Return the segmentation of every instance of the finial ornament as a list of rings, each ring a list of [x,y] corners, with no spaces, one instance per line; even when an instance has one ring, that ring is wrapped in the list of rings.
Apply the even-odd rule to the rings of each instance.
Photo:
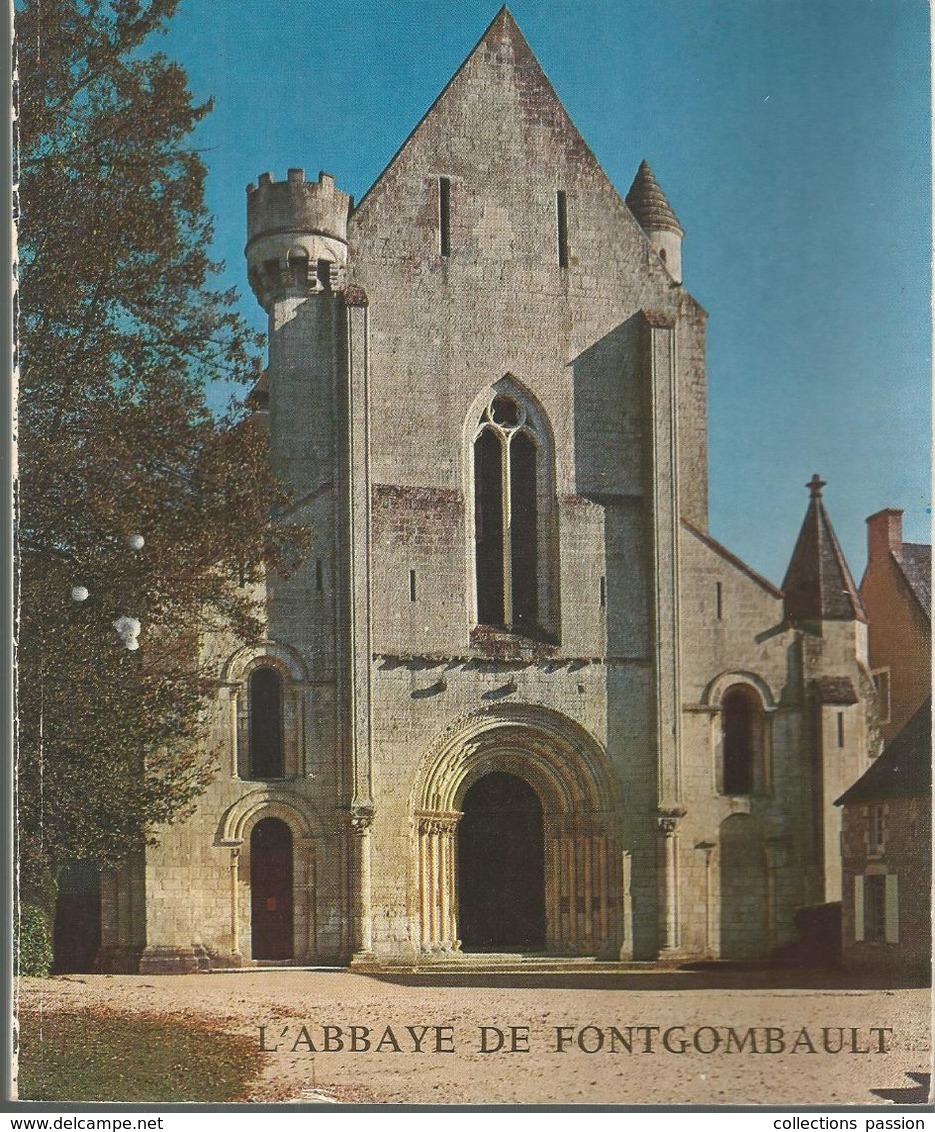
[[[826,481],[823,481],[817,473],[812,476],[810,481],[805,485],[810,491],[812,499],[821,498],[823,486],[826,486]]]

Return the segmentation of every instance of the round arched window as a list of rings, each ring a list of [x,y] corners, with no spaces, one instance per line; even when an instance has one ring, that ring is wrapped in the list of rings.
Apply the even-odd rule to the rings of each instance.
[[[249,746],[250,777],[259,779],[284,777],[283,712],[283,681],[279,670],[267,664],[256,668],[251,672],[248,682]]]

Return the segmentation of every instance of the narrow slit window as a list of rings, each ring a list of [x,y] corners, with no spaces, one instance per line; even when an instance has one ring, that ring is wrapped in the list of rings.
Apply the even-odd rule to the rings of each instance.
[[[316,592],[322,592],[323,588],[323,569],[322,560],[320,559],[316,559],[315,570],[315,584]]]
[[[599,580],[599,604],[601,608],[606,607],[606,583],[605,576],[601,576]]]
[[[721,582],[716,582],[716,617],[719,621],[723,619],[723,590]]]
[[[567,198],[565,190],[558,190],[556,195],[557,239],[558,263],[560,267],[564,268],[568,267],[568,237],[567,214]]]
[[[836,722],[837,732],[837,745],[839,748],[843,748],[845,744],[845,726],[844,713],[840,711],[837,714]]]
[[[439,252],[442,257],[450,257],[450,178],[441,176],[438,181],[439,197]]]
[[[417,594],[416,571],[413,569],[409,569],[409,599],[411,603],[416,601]]]

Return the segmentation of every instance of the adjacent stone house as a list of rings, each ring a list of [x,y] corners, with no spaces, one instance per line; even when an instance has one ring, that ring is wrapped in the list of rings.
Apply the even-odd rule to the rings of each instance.
[[[861,585],[861,597],[868,615],[870,664],[879,693],[880,720],[883,737],[887,742],[900,732],[931,692],[931,549],[929,545],[904,542],[902,538],[902,510],[886,509],[868,517],[868,562]]]
[[[881,757],[835,803],[843,808],[843,963],[896,975],[928,977],[931,970],[932,721],[930,696],[898,735],[887,744]]]
[[[841,899],[840,816],[832,801],[868,767],[874,694],[868,666],[866,616],[813,477],[805,520],[781,590],[748,567],[708,533],[705,313],[682,284],[682,227],[645,161],[622,199],[569,118],[508,11],[504,8],[374,185],[356,205],[328,175],[263,176],[247,190],[249,284],[269,317],[269,369],[253,403],[268,419],[272,464],[294,489],[293,516],[313,531],[309,557],[289,579],[269,578],[267,640],[205,642],[218,682],[207,757],[220,753],[221,770],[191,819],[159,832],[159,844],[104,884],[101,966],[159,972],[260,963],[426,962],[505,950],[646,960],[712,956],[761,959],[790,939],[797,907]]]

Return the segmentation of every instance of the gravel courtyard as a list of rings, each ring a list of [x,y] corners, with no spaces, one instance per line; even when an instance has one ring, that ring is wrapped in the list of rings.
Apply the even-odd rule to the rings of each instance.
[[[400,973],[367,974],[336,971],[271,970],[167,977],[82,975],[18,980],[19,1010],[115,1012],[206,1021],[215,1029],[249,1035],[265,1048],[263,1069],[250,1098],[258,1102],[456,1103],[639,1104],[886,1105],[872,1090],[906,1088],[906,1072],[930,1072],[931,995],[927,989],[858,989],[792,985],[750,986],[751,978],[654,971],[596,975],[545,975],[475,974],[459,977]]]

